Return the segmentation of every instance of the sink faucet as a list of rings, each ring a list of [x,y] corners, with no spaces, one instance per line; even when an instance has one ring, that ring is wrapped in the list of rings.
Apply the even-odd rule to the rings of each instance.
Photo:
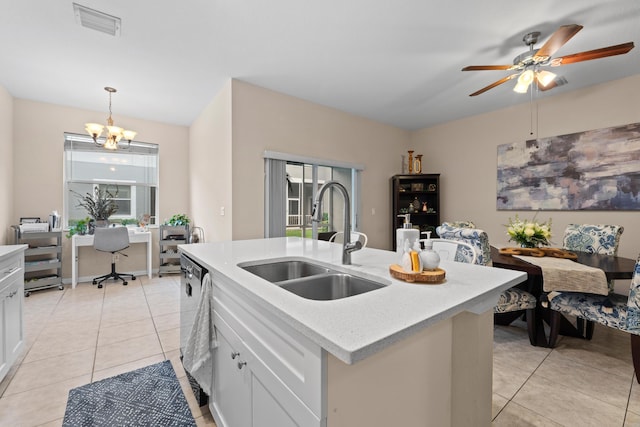
[[[343,247],[342,264],[347,265],[351,265],[351,252],[352,252],[362,249],[362,244],[360,241],[354,242],[350,242],[351,238],[350,207],[350,202],[348,193],[345,187],[337,181],[329,181],[322,186],[318,192],[313,207],[312,216],[314,222],[320,222],[322,213],[322,198],[326,190],[332,187],[336,187],[342,195],[344,199],[344,232]]]

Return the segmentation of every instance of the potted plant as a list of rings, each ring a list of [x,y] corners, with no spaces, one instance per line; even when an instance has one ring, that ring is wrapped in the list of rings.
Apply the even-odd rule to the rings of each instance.
[[[132,227],[137,227],[139,223],[139,222],[137,219],[133,218],[126,218],[122,219],[121,223],[123,226]]]
[[[78,206],[85,208],[90,217],[95,221],[95,225],[100,226],[104,226],[108,225],[108,218],[112,215],[117,212],[118,208],[117,204],[113,199],[117,194],[117,186],[116,189],[116,193],[113,194],[107,190],[101,190],[97,185],[94,189],[93,194],[87,192],[84,196],[72,191],[79,199]]]
[[[187,225],[191,222],[190,221],[189,217],[185,214],[174,214],[172,217],[167,220],[165,220],[165,225],[176,226],[182,226]]]
[[[73,235],[77,234],[82,235],[86,234],[90,219],[88,216],[87,218],[78,220],[75,223],[75,224],[70,227],[66,236],[67,238],[71,238]]]

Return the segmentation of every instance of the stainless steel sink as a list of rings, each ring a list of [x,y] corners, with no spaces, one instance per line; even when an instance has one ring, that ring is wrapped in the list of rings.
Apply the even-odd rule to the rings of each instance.
[[[299,279],[289,281],[280,285],[280,287],[301,297],[314,300],[334,300],[348,297],[368,292],[386,286],[377,282],[348,274],[338,273],[320,275]]]
[[[384,287],[387,284],[330,268],[326,266],[298,259],[290,260],[247,262],[238,264],[239,267],[288,291],[303,298],[315,300],[334,300],[353,296]]]
[[[264,279],[273,283],[294,279],[332,272],[332,270],[326,267],[320,265],[298,260],[288,260],[286,261],[267,262],[253,265],[238,265],[242,268]]]

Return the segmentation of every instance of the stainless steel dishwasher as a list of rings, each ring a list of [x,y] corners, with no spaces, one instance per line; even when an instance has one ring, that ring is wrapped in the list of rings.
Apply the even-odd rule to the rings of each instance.
[[[181,270],[180,311],[180,350],[182,359],[187,341],[192,328],[199,303],[202,289],[202,280],[208,271],[196,262],[184,254],[181,254],[180,260]],[[185,370],[187,376],[195,396],[200,407],[208,403],[208,397],[194,378]]]

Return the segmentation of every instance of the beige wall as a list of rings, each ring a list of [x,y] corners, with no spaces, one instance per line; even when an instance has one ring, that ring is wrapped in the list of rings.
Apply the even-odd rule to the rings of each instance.
[[[399,172],[400,156],[409,141],[409,132],[258,87],[233,79],[232,86],[232,117],[233,125],[232,164],[233,200],[233,239],[260,238],[264,236],[264,166],[263,151],[268,150],[317,158],[358,163],[365,166],[362,176],[362,209],[361,228],[369,237],[369,247],[388,248],[391,239],[390,224],[390,176]]]
[[[38,216],[45,220],[53,209],[63,212],[63,132],[84,133],[84,122],[106,121],[106,113],[78,109],[26,100],[16,99],[14,103],[13,139],[14,155],[14,197],[10,223],[16,223],[21,216]],[[189,213],[189,178],[185,172],[188,166],[188,128],[114,115],[116,125],[138,130],[138,140],[160,144],[160,205],[159,218],[161,222],[175,213]],[[85,248],[81,254],[83,260],[79,276],[107,273],[110,258],[99,257],[91,248]],[[129,248],[134,256],[122,261],[124,270],[129,262],[136,269],[144,270],[143,248]],[[63,277],[70,278],[70,246],[68,240],[64,238]],[[157,234],[154,238],[154,253],[157,253]],[[154,267],[157,268],[158,256],[153,256]]]
[[[160,221],[175,213],[188,213],[204,230],[207,241],[263,237],[264,151],[269,150],[319,158],[364,164],[361,229],[368,234],[371,247],[388,249],[391,241],[390,218],[390,177],[399,172],[399,159],[409,148],[425,155],[422,169],[426,173],[441,173],[441,220],[469,218],[488,231],[493,242],[506,242],[503,224],[516,213],[529,217],[531,212],[496,211],[496,146],[530,138],[530,111],[528,103],[413,132],[406,131],[231,79],[189,128],[130,118],[114,116],[117,123],[137,130],[141,140],[160,144]],[[14,98],[0,87],[0,147],[3,153],[14,153],[0,158],[0,238],[7,242],[8,226],[17,222],[20,216],[39,216],[45,219],[52,209],[62,210],[62,181],[63,131],[83,133],[83,123],[106,118],[106,113],[82,110]],[[540,100],[537,107],[539,114],[538,137],[546,137],[640,121],[640,79],[640,75]],[[560,244],[563,229],[569,222],[616,223],[625,226],[619,254],[633,258],[637,256],[640,230],[636,225],[638,212],[551,212],[539,213],[539,219],[553,218],[554,243]],[[84,261],[79,275],[90,275],[103,270],[101,259],[98,268]],[[65,243],[64,277],[70,277],[69,244]],[[135,257],[121,262],[138,265],[143,252],[133,248]],[[157,268],[157,238],[154,234],[154,267]],[[83,258],[93,256],[89,248],[80,253]],[[219,215],[224,206],[225,216]]]
[[[492,242],[507,242],[504,226],[516,213],[525,218],[532,218],[535,212],[497,211],[496,207],[497,145],[530,139],[530,105],[526,103],[510,108],[464,119],[421,130],[413,133],[408,148],[424,154],[423,170],[428,173],[441,173],[441,221],[469,219],[475,221],[477,226],[486,230]],[[626,124],[640,122],[640,74],[627,78],[543,99],[538,102],[538,138]],[[552,218],[553,243],[561,246],[563,231],[568,223],[598,223],[619,224],[625,227],[619,250],[620,255],[636,259],[640,250],[640,232],[638,211],[541,211],[536,218],[542,220]]]
[[[190,195],[191,209],[195,224],[203,228],[206,241],[232,240],[232,214],[231,148],[232,142],[231,125],[232,121],[231,112],[231,79],[221,91],[191,125],[189,135],[190,146],[189,165]],[[224,208],[224,216],[220,213]]]
[[[9,234],[9,228],[12,224],[13,172],[13,97],[0,85],[0,154],[0,190],[0,244],[12,243]]]

